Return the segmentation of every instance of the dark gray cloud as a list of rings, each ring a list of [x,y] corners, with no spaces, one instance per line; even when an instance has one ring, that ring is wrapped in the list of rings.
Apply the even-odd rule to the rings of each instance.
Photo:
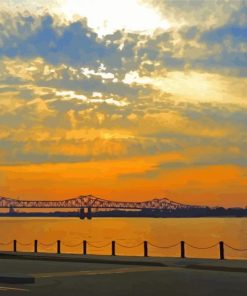
[[[68,62],[74,64],[79,62],[86,63],[93,60],[92,55],[96,53],[98,57],[105,55],[105,46],[102,46],[97,40],[97,35],[88,29],[84,23],[80,22],[73,23],[67,26],[55,29],[53,17],[47,14],[40,19],[40,25],[33,30],[32,31],[31,26],[34,21],[34,17],[18,18],[16,20],[16,32],[3,39],[4,47],[1,47],[0,54],[12,58],[18,56],[25,58],[31,58],[39,56],[44,58],[51,63],[64,63]],[[20,27],[21,20],[25,23]],[[3,31],[6,24],[2,24]]]

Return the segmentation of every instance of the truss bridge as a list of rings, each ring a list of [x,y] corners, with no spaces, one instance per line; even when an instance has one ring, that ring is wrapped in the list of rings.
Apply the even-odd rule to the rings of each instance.
[[[64,208],[65,209],[76,208],[80,209],[80,214],[81,218],[85,217],[87,211],[87,217],[90,218],[92,209],[115,209],[138,210],[150,209],[157,210],[168,210],[185,209],[198,206],[193,206],[179,203],[172,201],[166,198],[158,199],[154,199],[147,201],[114,201],[100,198],[90,195],[85,195],[74,198],[62,200],[24,200],[5,197],[0,197],[0,208],[7,208],[11,211],[22,208],[29,209],[54,209],[58,208],[60,209]]]

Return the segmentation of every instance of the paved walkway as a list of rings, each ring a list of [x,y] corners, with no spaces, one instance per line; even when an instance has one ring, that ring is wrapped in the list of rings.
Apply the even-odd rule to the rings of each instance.
[[[32,253],[26,253],[0,252],[0,259],[30,260],[43,261],[71,262],[97,263],[108,264],[140,265],[149,266],[163,266],[178,267],[195,268],[200,266],[201,268],[210,266],[216,270],[222,269],[223,270],[231,269],[232,271],[237,270],[247,271],[247,260],[233,260],[229,259],[225,260],[212,259],[194,258],[183,258],[154,257],[128,256],[111,256],[89,255],[61,254],[39,253],[36,254]]]
[[[29,276],[35,280],[35,283],[31,284],[0,283],[0,295],[6,296],[24,294],[39,296],[40,295],[57,295],[61,296],[70,294],[74,296],[86,294],[90,295],[107,295],[122,296],[131,295],[135,296],[142,295],[147,295],[194,296],[222,296],[242,296],[246,292],[247,284],[247,260],[226,260],[192,259],[145,257],[95,256],[40,254],[19,253],[15,254],[11,253],[0,253],[0,277],[6,275],[14,277]]]

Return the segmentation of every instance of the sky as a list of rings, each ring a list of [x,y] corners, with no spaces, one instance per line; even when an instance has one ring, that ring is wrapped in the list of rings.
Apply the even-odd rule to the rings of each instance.
[[[61,199],[90,194],[112,200],[145,200],[165,197],[178,202],[203,205],[236,206],[247,206],[247,0],[127,0],[123,1],[105,0],[0,0],[0,195],[24,199]]]

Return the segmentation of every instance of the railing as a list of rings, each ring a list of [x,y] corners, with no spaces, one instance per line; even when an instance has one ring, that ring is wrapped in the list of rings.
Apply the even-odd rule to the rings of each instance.
[[[112,246],[111,247],[111,255],[116,257],[116,253],[117,246],[130,249],[139,247],[143,245],[143,256],[148,258],[149,254],[149,246],[156,248],[163,249],[169,249],[174,248],[180,246],[180,258],[186,258],[186,246],[194,249],[203,250],[207,250],[218,246],[219,254],[219,259],[224,260],[225,258],[225,247],[235,251],[242,252],[246,252],[247,248],[239,248],[233,247],[221,241],[212,245],[204,247],[196,246],[190,244],[183,241],[177,243],[172,245],[164,246],[160,246],[147,241],[141,242],[137,244],[133,245],[125,245],[118,243],[120,242],[112,241],[102,245],[96,245],[86,240],[75,244],[71,244],[63,243],[59,240],[52,242],[48,243],[44,243],[37,241],[39,240],[34,240],[34,242],[25,243],[15,240],[8,242],[0,242],[0,246],[12,246],[12,250],[14,253],[18,252],[18,246],[26,247],[33,245],[33,252],[38,254],[38,247],[39,245],[43,247],[49,247],[56,246],[56,253],[61,254],[62,245],[68,248],[73,248],[77,247],[82,246],[82,254],[87,256],[89,247],[100,249]]]

